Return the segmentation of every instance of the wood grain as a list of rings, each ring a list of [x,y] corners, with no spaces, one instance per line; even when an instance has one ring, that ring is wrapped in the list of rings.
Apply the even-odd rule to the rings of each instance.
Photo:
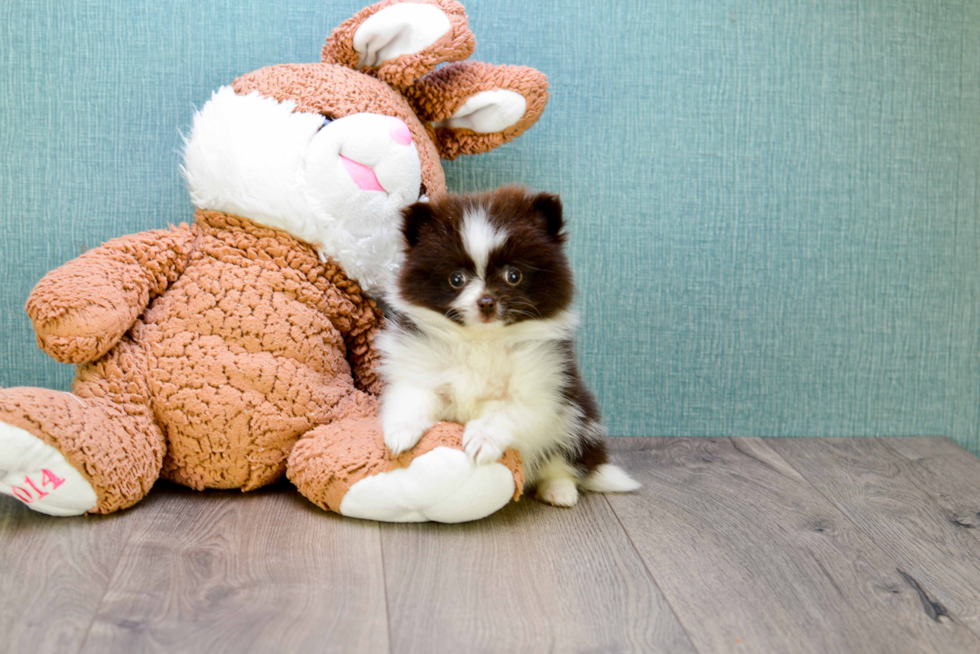
[[[86,652],[277,652],[300,651],[333,652],[387,652],[388,645],[380,542],[377,523],[343,519],[315,508],[283,484],[269,489],[246,494],[238,492],[196,492],[172,486],[155,491],[139,507],[150,519],[136,531],[111,583],[82,650]]]
[[[483,521],[462,525],[391,525],[343,519],[315,509],[285,484],[254,493],[194,492],[164,483],[135,508],[109,517],[56,519],[32,513],[15,501],[0,497],[0,654],[41,651],[88,652],[522,652],[832,652],[979,652],[980,589],[980,460],[943,439],[611,439],[614,457],[646,485],[637,495],[585,496],[577,508],[563,511],[526,499]]]
[[[699,651],[806,652],[977,652],[980,642],[968,629],[951,620],[934,620],[924,611],[919,595],[899,573],[897,563],[877,547],[873,539],[814,489],[800,473],[758,439],[612,439],[613,455],[646,486],[635,495],[609,496],[610,503]],[[800,439],[802,443],[819,451],[821,439]]]
[[[106,517],[55,518],[33,512],[14,499],[0,495],[0,653],[76,651],[91,623],[132,530],[145,517],[132,511]]]
[[[575,509],[559,509],[525,499],[480,522],[458,525],[381,525],[393,652],[435,653],[440,652],[694,652],[690,642],[631,545],[603,496],[585,496]]]
[[[965,624],[980,636],[980,542],[972,532],[972,518],[962,515],[963,524],[957,524],[957,511],[975,514],[980,510],[980,495],[976,488],[977,462],[965,451],[958,457],[951,457],[949,447],[938,440],[902,445],[900,439],[847,438],[843,439],[821,439],[819,446],[809,445],[800,439],[776,439],[770,445],[792,464],[818,489],[874,539],[878,546],[891,556],[907,578],[906,583],[920,594],[925,609],[954,622]],[[921,453],[910,458],[894,448]],[[942,448],[938,460],[929,451]]]
[[[955,526],[980,540],[980,459],[947,438],[893,438],[884,440],[888,446],[909,461],[905,475],[931,498],[942,510],[947,519]]]

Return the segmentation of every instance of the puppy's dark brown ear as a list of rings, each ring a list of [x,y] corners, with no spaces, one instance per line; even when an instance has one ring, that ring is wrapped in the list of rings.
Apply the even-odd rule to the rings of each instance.
[[[421,231],[426,224],[432,220],[434,214],[431,205],[427,202],[418,202],[402,209],[403,220],[402,231],[405,239],[409,247],[415,247],[418,243]]]
[[[541,193],[531,198],[531,205],[536,224],[552,238],[559,242],[563,242],[564,236],[562,229],[564,225],[562,204],[560,199],[557,195],[549,193]]]

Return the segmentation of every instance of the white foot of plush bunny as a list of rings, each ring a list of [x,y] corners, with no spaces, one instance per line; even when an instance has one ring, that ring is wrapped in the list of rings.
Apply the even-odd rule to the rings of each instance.
[[[501,463],[478,465],[462,450],[441,447],[415,458],[408,467],[396,469],[360,480],[349,489],[338,509],[341,514],[350,517],[391,522],[416,522],[433,521],[447,523],[458,523],[482,518],[495,512],[510,502],[515,494],[515,481],[511,470]]]
[[[96,492],[77,470],[68,463],[60,452],[25,430],[0,422],[0,493],[15,497],[31,509],[51,516],[69,516],[80,515],[95,507],[97,500]]]
[[[496,462],[478,466],[462,448],[462,425],[440,422],[425,433],[412,450],[394,456],[385,445],[380,425],[375,417],[349,419],[318,427],[300,439],[291,453],[287,474],[305,496],[318,505],[348,517],[395,522],[413,522],[430,521],[454,523],[480,519],[496,511],[521,495],[524,481],[523,466],[517,451],[509,450]]]

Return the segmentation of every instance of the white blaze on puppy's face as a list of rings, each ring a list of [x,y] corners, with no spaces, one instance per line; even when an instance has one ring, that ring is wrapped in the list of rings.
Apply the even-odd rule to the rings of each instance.
[[[468,276],[466,284],[450,306],[462,316],[466,326],[484,327],[497,322],[498,313],[488,317],[482,313],[478,304],[481,299],[490,295],[486,281],[488,263],[492,253],[500,248],[506,242],[507,234],[490,223],[485,209],[481,208],[465,213],[462,222],[461,236],[464,248],[472,262],[476,272],[476,277]]]
[[[478,278],[473,278],[466,285],[455,300],[451,303],[451,307],[462,317],[465,325],[470,327],[484,325],[488,324],[481,320],[481,315],[477,304],[480,298],[486,294],[486,287],[482,279]]]
[[[506,240],[506,234],[490,224],[485,209],[481,208],[467,213],[463,216],[462,237],[463,245],[476,267],[478,277],[485,280],[486,268],[491,252],[501,247]]]

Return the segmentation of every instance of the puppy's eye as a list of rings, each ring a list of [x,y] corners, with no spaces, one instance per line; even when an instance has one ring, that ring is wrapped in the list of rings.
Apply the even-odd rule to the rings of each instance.
[[[508,268],[504,274],[504,278],[507,283],[512,286],[515,286],[521,282],[522,278],[522,274],[519,269],[513,268]]]
[[[450,286],[455,289],[462,288],[466,281],[466,276],[461,272],[456,271],[452,274],[449,279]]]

